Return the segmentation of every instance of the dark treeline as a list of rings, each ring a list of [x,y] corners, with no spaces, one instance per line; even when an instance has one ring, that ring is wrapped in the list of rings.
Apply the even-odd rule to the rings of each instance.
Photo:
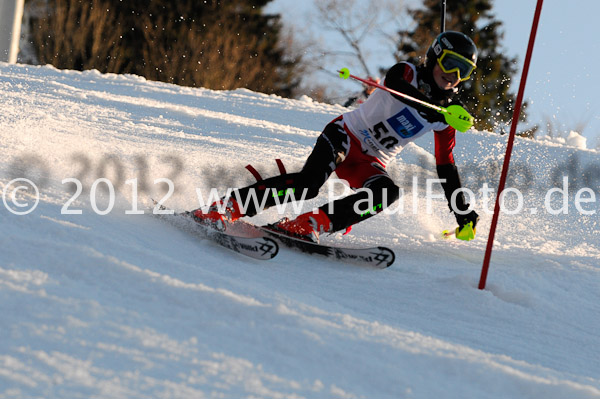
[[[199,86],[215,89],[243,88],[290,97],[299,83],[299,62],[288,54],[281,31],[279,15],[265,15],[262,8],[271,0],[232,0],[224,1],[176,0],[30,0],[32,40],[39,63],[53,65],[58,68],[82,70],[96,69],[102,72],[138,74],[149,79],[190,86]]]

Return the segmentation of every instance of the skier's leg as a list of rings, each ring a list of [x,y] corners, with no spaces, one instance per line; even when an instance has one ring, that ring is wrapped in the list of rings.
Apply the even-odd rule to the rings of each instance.
[[[350,140],[343,126],[341,117],[328,124],[323,130],[305,164],[300,172],[276,176],[262,180],[249,186],[234,190],[229,198],[225,198],[213,205],[209,211],[205,213],[201,210],[191,211],[199,218],[204,219],[211,216],[216,219],[222,219],[218,211],[218,207],[227,204],[226,212],[227,219],[234,220],[243,216],[253,216],[263,210],[278,204],[282,204],[291,200],[310,199],[317,196],[320,188],[339,164],[345,159],[350,147]]]
[[[345,158],[349,150],[350,140],[343,127],[343,121],[339,118],[325,126],[312,151],[300,172],[276,176],[265,179],[247,187],[235,190],[232,196],[237,202],[243,211],[244,216],[253,216],[263,210],[278,204],[282,204],[291,200],[312,199],[318,195],[319,190],[335,169]]]
[[[302,214],[292,220],[282,220],[272,227],[287,234],[312,241],[318,242],[320,234],[324,232],[334,232],[345,229],[350,226],[365,220],[380,212],[399,198],[400,190],[386,174],[379,174],[374,176],[366,182],[365,187],[355,194],[329,203],[313,211]]]
[[[367,219],[391,204],[399,198],[400,190],[388,175],[384,167],[377,158],[364,154],[361,150],[360,143],[353,143],[349,152],[345,154],[345,161],[339,164],[335,169],[339,178],[345,180],[352,187],[362,187],[363,190],[342,199],[333,201],[313,211],[302,214],[294,219],[277,223],[274,228],[285,232],[290,235],[296,236],[313,241],[318,241],[319,234],[325,232],[333,232],[345,229],[354,224]]]
[[[349,153],[351,140],[344,128],[345,127],[341,116],[327,125],[317,140],[315,147],[305,163],[301,172],[306,178],[314,181],[314,185],[321,187],[337,167],[340,164],[344,161]]]
[[[320,207],[319,210],[327,215],[331,223],[331,228],[328,232],[333,232],[343,230],[355,224],[363,221],[375,215],[388,207],[400,197],[400,189],[387,174],[381,174],[375,176],[367,181],[362,189],[356,193],[329,203]]]

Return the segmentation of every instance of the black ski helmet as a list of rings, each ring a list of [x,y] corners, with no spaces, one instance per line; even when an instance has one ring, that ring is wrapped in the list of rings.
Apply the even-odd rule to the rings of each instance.
[[[450,50],[461,55],[474,63],[477,62],[478,51],[476,46],[470,38],[461,32],[451,31],[447,31],[438,35],[433,41],[426,54],[426,66],[431,69],[434,67],[437,60],[442,54],[444,50]]]

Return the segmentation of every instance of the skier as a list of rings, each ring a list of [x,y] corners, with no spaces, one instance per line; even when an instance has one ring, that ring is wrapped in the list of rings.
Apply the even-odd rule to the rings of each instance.
[[[223,228],[225,221],[233,221],[245,216],[254,216],[260,211],[258,203],[265,209],[291,197],[290,193],[305,194],[305,199],[317,197],[320,188],[334,171],[354,189],[366,188],[301,215],[292,220],[285,218],[271,225],[273,229],[317,243],[320,233],[342,231],[380,212],[399,198],[400,190],[387,173],[384,165],[410,142],[430,131],[434,131],[436,167],[439,178],[446,180],[442,185],[451,210],[455,213],[459,233],[472,227],[469,239],[473,238],[479,215],[469,205],[460,191],[455,199],[455,207],[451,206],[452,194],[462,186],[452,152],[455,145],[455,129],[446,123],[442,114],[383,90],[377,90],[357,108],[341,115],[325,126],[301,171],[296,173],[283,173],[237,190],[234,194],[212,204],[205,213],[200,209],[190,212],[199,221]],[[405,62],[397,63],[386,73],[384,86],[419,99],[445,107],[459,102],[454,99],[459,84],[469,79],[476,66],[477,48],[471,39],[459,32],[446,31],[435,38],[427,52],[425,62],[418,66]],[[369,201],[369,194],[375,208],[357,214],[354,207]]]
[[[372,93],[376,88],[376,86],[364,84],[364,89],[359,93],[351,97],[344,103],[343,107],[350,107],[357,106],[365,102]],[[365,80],[379,84],[381,80],[378,78],[369,77]]]

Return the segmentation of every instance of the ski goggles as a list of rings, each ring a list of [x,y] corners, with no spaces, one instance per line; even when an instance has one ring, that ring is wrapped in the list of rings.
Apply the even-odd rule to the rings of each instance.
[[[476,67],[475,63],[461,55],[457,53],[450,50],[444,49],[442,54],[437,60],[440,67],[444,73],[451,73],[456,72],[460,81],[465,81],[469,79],[473,71]]]

